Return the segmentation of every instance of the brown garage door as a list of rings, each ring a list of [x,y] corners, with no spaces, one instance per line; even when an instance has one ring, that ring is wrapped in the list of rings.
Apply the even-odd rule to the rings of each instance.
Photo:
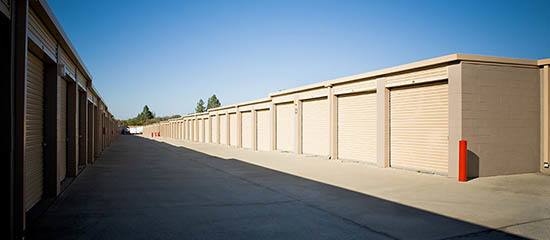
[[[57,97],[58,111],[59,115],[57,119],[57,151],[59,178],[58,180],[59,182],[65,179],[67,170],[67,136],[66,132],[67,126],[67,84],[66,80],[62,78],[58,78],[58,88]]]
[[[88,153],[87,158],[88,156],[88,162],[91,163],[93,162],[93,145],[94,131],[94,127],[93,110],[94,106],[92,102],[88,100],[88,143],[87,141],[88,147]]]
[[[26,85],[25,135],[24,172],[24,182],[25,210],[32,208],[43,196],[43,127],[44,101],[44,65],[42,61],[33,54],[29,52],[28,55]]]
[[[447,174],[448,168],[448,85],[446,81],[445,82],[426,84],[414,86],[391,89],[390,94],[390,163],[392,167],[396,167],[436,173]]]

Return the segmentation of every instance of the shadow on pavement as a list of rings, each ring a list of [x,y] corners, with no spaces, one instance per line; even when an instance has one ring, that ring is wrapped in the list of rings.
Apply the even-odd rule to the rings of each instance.
[[[104,154],[101,159],[83,173],[28,232],[29,239],[265,239],[521,239],[521,237],[390,201],[258,166],[234,159],[224,159],[186,148],[135,136],[121,136]],[[357,179],[364,182],[369,179]]]

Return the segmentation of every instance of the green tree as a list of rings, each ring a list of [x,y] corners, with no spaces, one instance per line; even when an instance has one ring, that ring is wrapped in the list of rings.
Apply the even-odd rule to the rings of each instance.
[[[203,100],[201,99],[199,99],[199,101],[197,103],[195,110],[196,113],[201,113],[206,111],[206,109],[204,105],[205,104]]]
[[[221,105],[220,101],[218,99],[215,94],[213,95],[208,99],[207,108],[208,109],[217,108],[215,107],[220,107]]]
[[[146,121],[147,120],[155,118],[155,115],[152,113],[147,105],[146,104],[143,108],[143,110],[139,115],[138,113],[137,119],[140,120]]]

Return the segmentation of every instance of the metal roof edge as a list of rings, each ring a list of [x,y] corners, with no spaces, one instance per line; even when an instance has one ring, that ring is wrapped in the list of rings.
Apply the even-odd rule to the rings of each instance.
[[[75,61],[77,65],[84,74],[86,79],[90,81],[91,88],[97,96],[99,101],[103,103],[107,108],[107,105],[104,99],[93,85],[93,78],[86,66],[62,27],[52,10],[48,5],[47,1],[43,0],[36,0],[34,6],[37,6],[36,10],[39,12],[36,14],[43,14],[48,18],[43,20],[48,20],[50,21],[48,25],[50,31],[54,30],[53,34],[57,36],[57,41],[65,50],[69,54],[73,61]],[[50,27],[53,26],[53,29]]]
[[[547,59],[541,59],[537,61],[537,63],[539,66],[550,65],[550,58],[545,58]]]
[[[450,63],[456,61],[467,61],[493,63],[510,64],[520,65],[537,66],[538,62],[536,60],[522,59],[488,56],[469,54],[456,53],[442,56],[418,61],[373,71],[339,78],[289,89],[279,91],[268,94],[271,97],[283,95],[329,86],[329,85],[340,84],[352,81],[369,78],[373,78],[421,68]]]

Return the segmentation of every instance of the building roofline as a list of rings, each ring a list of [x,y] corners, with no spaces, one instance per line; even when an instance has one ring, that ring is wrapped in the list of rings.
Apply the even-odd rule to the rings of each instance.
[[[93,85],[93,80],[92,76],[78,53],[59,22],[52,10],[49,6],[46,0],[39,0],[35,1],[30,1],[31,7],[36,11],[38,15],[42,16],[41,20],[45,23],[49,31],[53,34],[57,41],[60,45],[74,62],[87,80],[90,81],[89,87],[92,89],[98,98],[99,101],[106,105],[104,100],[97,90]]]
[[[206,110],[208,111],[206,112],[216,111],[223,110],[231,108],[234,108],[238,106],[237,104],[232,104],[230,105],[222,106]]]
[[[550,65],[550,58],[548,58],[544,59],[538,60],[538,64],[539,66]]]
[[[380,77],[401,72],[438,65],[447,64],[460,61],[467,61],[491,63],[508,64],[532,66],[537,66],[538,64],[537,60],[519,59],[498,57],[455,53],[457,54],[452,54],[410,63],[368,72],[334,79],[321,82],[274,92],[269,94],[270,97],[284,95],[328,86],[336,84],[340,84],[353,81],[370,78]]]
[[[270,93],[268,97],[219,107],[207,110],[207,113],[223,110],[270,101],[272,97],[290,94],[318,88],[323,88],[328,86],[366,79],[381,77],[418,69],[460,62],[462,61],[499,64],[506,64],[536,67],[544,65],[550,65],[550,58],[538,60],[520,59],[489,56],[470,54],[464,54],[456,53],[414,62],[410,63],[368,72],[329,80],[303,86]],[[195,116],[198,114],[192,114],[181,117],[183,118]]]

